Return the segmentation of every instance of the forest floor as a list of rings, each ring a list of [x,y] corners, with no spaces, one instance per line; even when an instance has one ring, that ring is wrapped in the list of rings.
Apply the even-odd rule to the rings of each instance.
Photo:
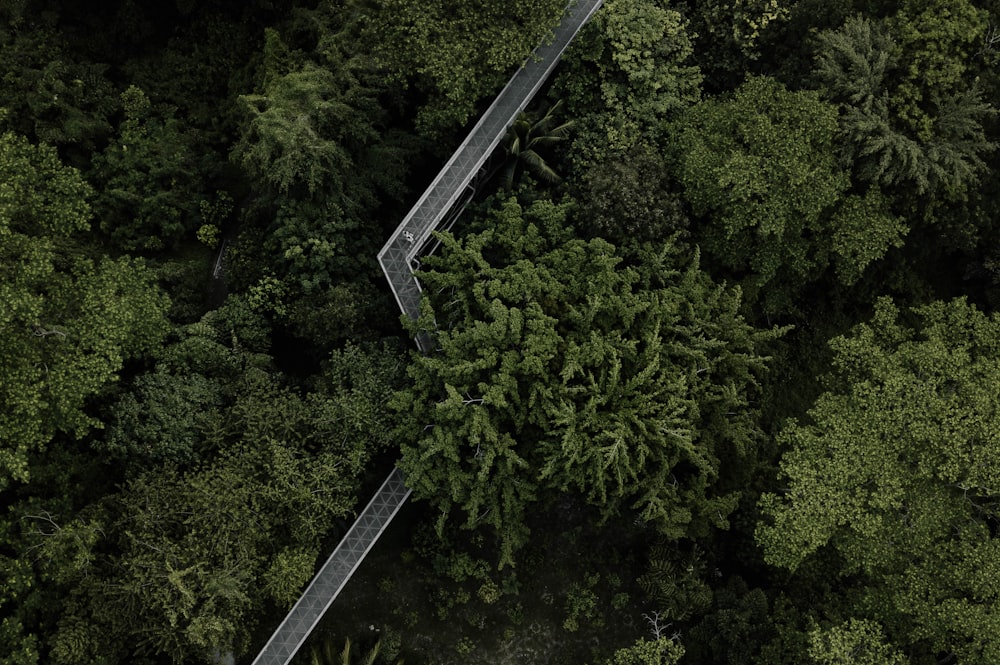
[[[597,531],[589,511],[561,505],[533,527],[534,539],[519,555],[517,569],[500,571],[475,566],[473,559],[443,547],[430,526],[425,504],[411,503],[404,507],[319,624],[296,662],[309,662],[311,646],[328,640],[339,654],[347,637],[364,651],[381,637],[383,655],[403,657],[408,665],[453,665],[473,663],[500,665],[594,663],[607,658],[615,649],[630,645],[648,631],[639,602],[643,595],[633,582],[642,564],[630,553],[644,550],[625,539],[609,538],[606,524],[602,543],[595,542]],[[483,538],[473,534],[466,546],[483,548]]]

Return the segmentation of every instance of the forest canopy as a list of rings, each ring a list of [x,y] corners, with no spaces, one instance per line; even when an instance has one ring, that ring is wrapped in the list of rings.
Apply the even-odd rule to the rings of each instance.
[[[996,387],[1000,382],[1000,237],[997,172],[1000,5],[992,0],[607,0],[580,32],[532,102],[518,111],[489,160],[413,266],[422,289],[419,319],[402,318],[375,255],[483,110],[561,19],[564,0],[286,0],[69,3],[0,0],[0,665],[249,663],[390,470],[400,468],[414,494],[293,662],[653,665],[950,665],[1000,662],[1000,483]]]

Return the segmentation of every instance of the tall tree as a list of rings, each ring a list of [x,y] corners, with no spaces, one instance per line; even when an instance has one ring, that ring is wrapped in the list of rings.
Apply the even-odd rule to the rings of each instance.
[[[512,564],[514,552],[527,536],[524,514],[543,491],[573,491],[598,507],[606,518],[631,510],[672,539],[703,534],[712,526],[724,527],[738,496],[718,485],[720,459],[750,461],[757,432],[749,400],[764,363],[759,346],[775,333],[754,330],[738,316],[739,294],[714,284],[693,262],[681,269],[671,268],[668,246],[642,269],[624,267],[607,241],[574,239],[566,228],[568,205],[539,201],[526,210],[510,199],[492,214],[491,229],[459,241],[444,233],[442,256],[426,258],[420,280],[435,297],[424,301],[420,327],[436,337],[440,352],[415,358],[409,370],[413,385],[396,395],[395,406],[404,416],[402,466],[415,493],[441,509],[442,525],[453,512],[464,513],[466,526],[491,525],[500,537],[500,565]]]
[[[830,100],[840,105],[840,151],[861,181],[897,189],[904,197],[929,195],[951,199],[960,198],[986,168],[982,156],[994,147],[984,133],[983,122],[995,111],[983,100],[976,85],[967,72],[968,49],[985,27],[983,16],[963,0],[945,1],[914,14],[916,2],[909,2],[894,19],[875,20],[861,16],[849,18],[840,29],[819,33],[815,73]]]
[[[700,99],[701,72],[692,62],[693,48],[685,19],[678,11],[665,8],[652,0],[609,0],[582,31],[569,50],[553,85],[554,93],[566,101],[567,111],[579,124],[571,158],[579,168],[598,166],[606,161],[608,156],[632,150],[640,144],[653,145],[658,151],[664,139],[663,123]]]
[[[853,609],[857,618],[881,622],[891,642],[914,653],[954,654],[963,662],[992,662],[1000,658],[1000,588],[996,585],[1000,547],[996,534],[1000,521],[1000,438],[1000,402],[996,389],[1000,376],[1000,317],[985,315],[964,301],[937,302],[903,313],[886,299],[879,301],[872,321],[831,342],[836,357],[828,389],[816,402],[806,423],[790,422],[780,431],[779,442],[787,448],[780,465],[788,490],[763,496],[762,507],[769,520],[757,528],[767,562],[792,570],[825,553],[827,563],[839,561],[839,567],[823,574],[838,575],[844,585],[855,583]]]
[[[907,227],[889,213],[887,200],[874,188],[863,195],[850,193],[850,176],[838,163],[834,147],[838,111],[812,91],[793,92],[771,79],[754,76],[729,97],[706,100],[691,108],[673,125],[677,137],[670,150],[675,171],[694,213],[708,217],[697,238],[713,259],[742,277],[749,299],[762,302],[768,310],[786,311],[803,285],[818,278],[831,264],[846,285],[857,279],[868,264],[882,256],[890,246],[899,245]]]
[[[93,193],[76,170],[62,165],[53,148],[32,144],[13,133],[0,134],[0,302],[5,303],[0,315],[0,364],[6,369],[0,392],[0,489],[13,480],[26,481],[28,455],[47,444],[58,431],[79,437],[99,423],[86,410],[87,400],[115,378],[125,359],[144,355],[157,348],[166,332],[167,298],[153,284],[153,275],[140,263],[127,259],[90,258],[72,236],[89,228],[90,208],[86,199]]]
[[[298,337],[310,336],[325,343],[339,331],[326,324],[332,316],[345,318],[344,330],[359,327],[351,323],[377,319],[382,300],[369,280],[379,276],[375,255],[384,238],[380,217],[404,193],[405,163],[414,141],[390,124],[390,115],[380,99],[387,89],[385,78],[357,45],[357,21],[348,17],[346,8],[323,2],[315,11],[297,12],[288,36],[311,45],[305,52],[292,49],[276,29],[267,29],[258,92],[240,97],[244,121],[231,157],[247,171],[255,188],[233,262],[232,279],[243,288],[275,276],[285,291],[287,318],[283,323]]]

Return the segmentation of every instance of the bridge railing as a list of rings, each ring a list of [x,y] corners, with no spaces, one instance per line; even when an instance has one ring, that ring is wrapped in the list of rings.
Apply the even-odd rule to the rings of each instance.
[[[379,261],[401,310],[413,319],[419,313],[420,287],[413,273],[413,263],[435,229],[447,215],[501,140],[509,126],[547,79],[567,46],[582,26],[602,4],[603,0],[580,0],[569,6],[560,24],[555,28],[553,41],[538,48],[532,57],[514,75],[378,254]],[[252,665],[287,665],[291,660],[410,494],[399,469],[394,469],[257,656]],[[421,350],[428,352],[431,341],[426,335],[416,339]]]
[[[410,494],[410,489],[405,486],[402,472],[395,468],[387,478],[287,615],[254,661],[252,665],[284,665],[290,662],[320,619],[355,571]]]
[[[552,41],[539,47],[509,81],[390,237],[377,255],[402,312],[415,320],[419,312],[420,286],[413,274],[413,262],[429,237],[504,137],[508,128],[528,104],[550,75],[568,45],[586,22],[601,5],[604,0],[580,0],[569,6],[560,24],[555,28]]]

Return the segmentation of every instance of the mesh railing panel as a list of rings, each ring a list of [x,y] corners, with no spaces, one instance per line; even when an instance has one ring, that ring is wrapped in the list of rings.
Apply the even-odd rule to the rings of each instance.
[[[419,313],[420,287],[412,268],[417,254],[498,145],[506,130],[551,73],[566,47],[603,0],[581,0],[569,7],[561,23],[555,28],[553,41],[536,49],[534,56],[517,71],[431,185],[393,234],[379,253],[378,258],[401,310],[413,319]],[[254,661],[254,665],[287,665],[410,494],[399,469],[394,469],[282,622]],[[415,340],[421,351],[430,352],[433,341],[428,335],[421,335]]]
[[[404,484],[402,472],[395,468],[333,552],[254,661],[254,665],[283,665],[291,660],[311,631],[403,504],[411,492]]]

